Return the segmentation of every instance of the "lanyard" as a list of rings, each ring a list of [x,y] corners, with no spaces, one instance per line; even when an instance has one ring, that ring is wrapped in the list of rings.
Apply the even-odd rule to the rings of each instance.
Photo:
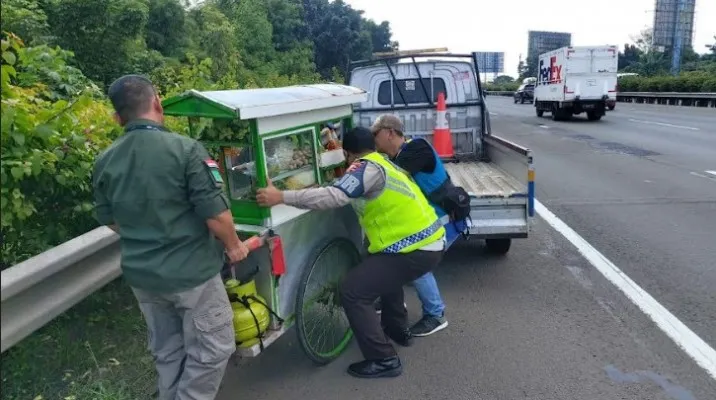
[[[138,130],[145,130],[160,131],[169,132],[169,130],[163,127],[159,126],[145,124],[141,124],[139,125],[135,125],[125,130],[125,134]]]

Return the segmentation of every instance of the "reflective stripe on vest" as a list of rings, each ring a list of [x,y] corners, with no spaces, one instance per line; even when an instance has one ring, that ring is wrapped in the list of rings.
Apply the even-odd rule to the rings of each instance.
[[[410,179],[407,173],[378,153],[374,152],[367,155],[361,159],[377,165],[383,172],[385,179],[385,188],[375,199],[366,199],[359,204],[355,204],[354,208],[359,216],[360,222],[370,243],[368,252],[372,254],[381,252],[386,253],[407,253],[434,242],[442,239],[445,234],[445,230],[438,218],[433,208],[421,192],[419,187]]]

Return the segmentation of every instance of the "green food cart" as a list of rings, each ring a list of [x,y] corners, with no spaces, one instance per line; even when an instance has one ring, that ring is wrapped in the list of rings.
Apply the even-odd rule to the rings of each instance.
[[[233,302],[239,356],[254,357],[295,325],[299,341],[307,356],[316,363],[325,364],[336,358],[352,340],[352,332],[339,301],[338,284],[348,269],[356,265],[362,257],[362,231],[350,206],[332,210],[307,210],[281,205],[268,208],[259,206],[255,199],[256,189],[266,187],[267,175],[275,186],[285,189],[298,189],[329,184],[345,162],[342,149],[328,146],[321,132],[329,125],[340,140],[343,131],[352,127],[353,104],[366,101],[367,93],[359,88],[336,84],[317,84],[275,88],[210,91],[191,90],[162,102],[166,116],[188,117],[190,135],[202,142],[219,166],[239,236],[250,243],[251,252],[246,260],[230,268],[226,275],[230,298],[244,302]],[[240,286],[236,295],[232,297],[230,287]],[[249,339],[239,342],[239,329]]]

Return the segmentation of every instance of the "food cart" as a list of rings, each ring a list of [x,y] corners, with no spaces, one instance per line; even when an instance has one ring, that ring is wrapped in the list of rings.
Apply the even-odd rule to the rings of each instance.
[[[361,258],[363,233],[350,206],[332,210],[305,210],[283,205],[260,207],[256,201],[256,190],[267,186],[267,175],[276,187],[283,189],[298,189],[329,184],[341,173],[344,162],[343,150],[335,144],[343,131],[352,127],[352,105],[365,101],[367,94],[362,89],[336,84],[317,84],[277,88],[211,91],[192,90],[163,101],[165,115],[188,118],[189,134],[203,144],[218,167],[231,207],[237,232],[252,250],[247,259],[228,269],[225,281],[232,303],[239,356],[255,357],[294,325],[305,354],[316,363],[325,364],[339,356],[352,339],[352,332],[340,303],[338,284],[348,269],[358,264]],[[325,126],[331,126],[332,136],[324,139],[321,133]]]

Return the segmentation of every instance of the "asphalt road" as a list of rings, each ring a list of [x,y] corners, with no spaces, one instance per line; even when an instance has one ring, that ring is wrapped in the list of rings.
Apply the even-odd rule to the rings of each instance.
[[[348,364],[361,358],[356,345],[327,367],[315,367],[303,354],[292,331],[257,358],[238,360],[229,367],[218,399],[350,399],[506,399],[582,400],[645,399],[709,400],[716,398],[716,383],[647,317],[578,253],[574,246],[538,216],[531,238],[516,241],[506,257],[487,256],[481,242],[462,242],[452,248],[436,273],[446,303],[450,327],[438,334],[417,340],[412,348],[399,348],[405,371],[401,378],[369,381],[352,378],[344,372]],[[600,122],[555,122],[535,117],[531,105],[513,105],[509,98],[489,98],[494,132],[533,149],[537,167],[537,192],[539,200],[611,260],[709,344],[716,347],[716,179],[704,171],[716,169],[716,113],[712,110],[678,110],[686,117],[667,107],[619,105]],[[411,288],[406,289],[411,318],[417,319],[419,306]]]
[[[516,105],[508,98],[489,98],[493,132],[534,150],[537,175],[537,198],[586,239],[709,344],[716,349],[716,109],[645,105],[618,103],[616,109],[595,123],[586,120],[584,113],[567,122],[553,122],[547,113],[544,118],[537,118],[531,104]]]

